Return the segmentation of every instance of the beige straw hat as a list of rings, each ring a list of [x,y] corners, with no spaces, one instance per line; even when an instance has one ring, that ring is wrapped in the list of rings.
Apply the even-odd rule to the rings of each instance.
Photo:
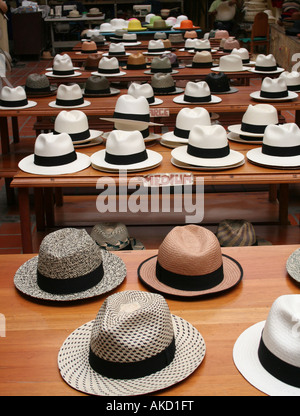
[[[242,278],[243,272],[242,268],[238,262],[229,256],[222,254],[220,244],[217,238],[210,230],[195,224],[174,227],[167,235],[160,246],[158,251],[158,255],[150,258],[141,263],[138,269],[138,277],[148,287],[166,295],[192,298],[197,296],[214,294],[219,293],[232,288],[240,282]]]

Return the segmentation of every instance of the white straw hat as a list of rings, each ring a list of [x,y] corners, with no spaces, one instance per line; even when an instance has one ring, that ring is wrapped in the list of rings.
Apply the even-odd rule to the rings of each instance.
[[[74,144],[87,142],[96,138],[102,135],[103,131],[93,130],[89,129],[88,119],[85,113],[79,110],[69,110],[71,111],[62,110],[56,117],[54,123],[54,134],[67,133],[71,138]]]
[[[278,124],[279,122],[277,109],[273,106],[269,104],[258,104],[254,105],[250,104],[246,111],[243,115],[241,124],[227,126],[229,131],[239,135],[243,138],[248,140],[260,138],[262,139],[266,128],[269,124]]]
[[[211,45],[209,39],[196,39],[196,42],[194,44],[194,48],[195,52],[207,51],[211,52]]]
[[[13,87],[4,86],[1,90],[0,95],[0,109],[23,109],[33,107],[37,105],[37,102],[33,101],[27,99],[26,91],[21,86]]]
[[[76,76],[81,75],[81,72],[75,71],[72,61],[69,55],[67,54],[56,54],[53,60],[52,71],[50,72],[46,72],[47,77],[48,76],[55,77],[72,77]]]
[[[104,32],[111,33],[115,32],[115,28],[109,23],[102,23],[100,26],[99,31],[103,33]]]
[[[300,248],[298,248],[290,255],[286,263],[286,268],[288,273],[295,281],[300,282]]]
[[[198,166],[215,168],[235,165],[244,161],[244,156],[239,152],[230,149],[225,128],[220,125],[212,125],[208,126],[194,125],[190,132],[187,146],[181,146],[174,149],[171,152],[172,157],[179,161],[192,166]]]
[[[251,63],[249,55],[249,51],[245,48],[233,48],[231,52],[231,54],[240,56],[242,60],[243,65]]]
[[[256,99],[264,101],[275,101],[290,100],[298,97],[297,93],[293,91],[289,91],[285,79],[281,77],[275,78],[273,79],[269,77],[265,77],[262,82],[260,91],[255,91],[250,93],[250,97]]]
[[[144,139],[140,131],[134,130],[132,131],[112,130],[108,136],[106,143],[106,148],[95,153],[91,157],[92,166],[96,169],[101,170],[111,170],[115,171],[126,170],[146,170],[154,167],[160,164],[162,160],[162,156],[158,153],[152,150],[146,149]]]
[[[282,125],[268,125],[265,130],[264,134],[262,147],[256,148],[248,151],[247,156],[248,160],[253,163],[269,167],[290,168],[300,167],[300,130],[296,123],[287,123]]]
[[[219,97],[211,94],[210,89],[206,81],[202,81],[196,82],[192,81],[188,81],[186,85],[184,94],[177,96],[173,100],[174,102],[180,104],[190,104],[209,103],[213,104],[221,102],[223,100]]]
[[[22,159],[18,165],[20,169],[26,172],[39,175],[55,175],[73,173],[83,170],[90,166],[91,162],[89,156],[81,153],[75,152],[73,143],[71,137],[66,133],[55,134],[51,133],[43,133],[38,136],[35,142],[34,149],[34,154],[29,155]]]
[[[166,50],[163,40],[159,39],[155,40],[156,39],[153,39],[148,42],[148,48],[147,52],[143,52],[146,54],[161,54],[165,52],[166,52]]]
[[[240,56],[233,54],[228,54],[230,55],[225,55],[220,57],[219,62],[219,66],[212,68],[213,71],[230,72],[237,72],[244,71],[248,70],[248,67],[244,66],[243,67],[242,59]]]
[[[191,64],[187,64],[186,67],[201,68],[210,68],[214,65],[213,62],[213,58],[211,52],[207,51],[203,51],[199,52],[197,51],[193,57],[192,63]]]
[[[130,54],[126,52],[124,43],[110,43],[108,53],[104,53],[103,56],[120,56],[120,57],[129,55]]]
[[[125,72],[120,70],[119,62],[117,58],[115,57],[109,58],[105,56],[100,59],[100,60],[98,64],[98,71],[92,72],[91,75],[113,76],[125,75],[127,73]]]
[[[48,104],[50,107],[59,108],[77,108],[89,106],[91,102],[84,99],[83,94],[81,87],[77,84],[72,84],[68,85],[60,84],[58,87],[56,95],[56,100],[52,101]]]
[[[300,92],[300,74],[298,71],[294,71],[288,72],[289,71],[285,71],[281,73],[279,77],[284,79],[286,82],[288,90],[296,92]]]
[[[132,82],[128,88],[128,95],[132,95],[133,97],[137,98],[141,96],[145,97],[150,105],[157,105],[163,103],[163,100],[159,99],[154,96],[154,92],[152,87],[151,85],[147,83],[143,84],[135,83],[137,82]]]
[[[195,45],[197,41],[197,39],[195,38],[189,38],[185,40],[185,44],[183,49],[181,50],[190,51],[194,50]]]
[[[115,288],[122,283],[126,275],[126,267],[123,261],[119,257],[100,248],[84,229],[66,228],[62,228],[47,235],[42,241],[39,250],[39,254],[24,263],[17,271],[14,277],[14,283],[18,290],[29,296],[45,300],[58,301],[70,301],[88,298],[100,295],[109,291]]]
[[[169,142],[169,141],[180,144],[181,143],[188,144],[188,140],[191,129],[196,125],[211,125],[211,121],[209,113],[205,108],[201,107],[195,107],[193,108],[182,108],[178,113],[176,117],[176,122],[175,126],[174,131],[170,131],[162,135],[162,140]]]
[[[186,378],[196,370],[203,360],[206,350],[204,339],[197,329],[183,319],[171,314],[167,303],[163,296],[145,291],[123,291],[107,297],[94,320],[86,323],[71,333],[61,346],[58,356],[58,366],[62,377],[71,387],[92,395],[107,396],[135,396],[149,393],[166,388]]]
[[[234,363],[239,371],[248,382],[261,391],[270,396],[300,396],[300,337],[297,329],[300,318],[300,295],[294,294],[279,296],[273,303],[268,314],[266,321],[259,322],[246,329],[238,338],[234,345],[233,354]]]
[[[263,55],[265,54],[259,54],[256,59],[255,65],[254,68],[249,69],[249,71],[253,72],[264,73],[279,73],[284,71],[284,68],[281,68],[277,66],[276,60],[273,54]]]

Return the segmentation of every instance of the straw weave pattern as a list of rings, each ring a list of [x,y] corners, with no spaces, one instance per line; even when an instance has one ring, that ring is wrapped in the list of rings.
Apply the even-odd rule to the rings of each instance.
[[[99,311],[94,323],[91,335],[91,347],[94,353],[101,358],[113,362],[137,362],[153,356],[159,353],[167,347],[171,342],[173,338],[173,329],[171,315],[167,304],[164,298],[160,295],[145,292],[133,291],[128,291],[115,294],[106,299]]]
[[[101,246],[105,246],[108,244],[114,246],[119,246],[125,245],[129,243],[129,237],[127,228],[125,224],[119,223],[111,223],[107,222],[105,223],[98,224],[93,227],[91,233],[91,237]]]
[[[231,247],[236,246],[250,246],[256,244],[256,237],[254,228],[252,224],[248,222],[241,220],[225,221],[221,222],[218,228],[217,235],[221,246]]]

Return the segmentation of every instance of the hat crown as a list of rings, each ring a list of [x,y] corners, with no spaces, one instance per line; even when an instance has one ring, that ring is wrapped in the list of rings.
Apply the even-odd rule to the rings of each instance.
[[[118,362],[123,363],[138,362],[159,354],[169,346],[173,338],[174,334],[171,315],[166,301],[163,296],[142,291],[124,291],[110,296],[105,300],[100,309],[94,322],[91,334],[90,346],[93,352],[99,357],[110,362]]]
[[[204,62],[212,62],[212,56],[210,52],[208,51],[202,51],[200,52],[196,52],[196,53],[193,58],[193,62],[197,63]]]
[[[288,72],[289,71],[285,71],[280,74],[279,78],[281,78],[285,79],[287,85],[299,85],[300,83],[300,74],[298,71],[294,71]]]
[[[146,98],[143,96],[134,97],[134,96],[127,94],[123,94],[123,95],[119,97],[116,103],[115,108],[115,112],[119,113],[136,115],[137,114],[149,114],[150,112],[149,108],[149,104]]]
[[[211,121],[209,113],[205,108],[201,107],[197,107],[193,108],[182,108],[179,112],[176,118],[176,126],[179,128],[186,130],[191,130],[192,127],[197,124],[206,125],[211,125]]]
[[[110,43],[109,50],[109,52],[123,52],[125,51],[125,47],[123,43]]]
[[[263,331],[262,336],[264,344],[272,353],[285,362],[300,368],[300,339],[296,324],[300,321],[300,296],[291,294],[292,295],[283,295],[277,298],[272,305],[267,318]]]
[[[1,91],[0,96],[1,99],[5,101],[18,101],[26,99],[26,93],[24,89],[21,86],[13,87],[4,86]]]
[[[205,81],[201,81],[197,82],[196,82],[191,81],[187,82],[185,90],[185,95],[196,97],[205,97],[210,95],[210,89],[208,85]]]
[[[107,138],[106,145],[106,150],[109,154],[116,155],[129,155],[139,153],[145,151],[145,145],[143,137],[141,132],[136,130],[131,131],[119,130],[114,130],[109,133]]]
[[[146,60],[144,55],[140,52],[132,54],[131,53],[128,57],[127,64],[142,65],[146,63]]]
[[[228,49],[233,50],[231,49],[237,48],[238,50],[240,46],[238,40],[229,38],[224,42],[224,46],[223,46],[225,50]]]
[[[196,44],[197,40],[196,38],[189,38],[185,40],[185,48],[194,48]]]
[[[103,76],[93,75],[89,77],[86,82],[85,88],[89,90],[94,90],[96,91],[101,90],[105,90],[109,88],[110,86],[110,84],[107,78]]]
[[[126,40],[137,40],[137,35],[134,33],[124,33],[123,35],[123,39]]]
[[[99,29],[90,29],[86,32],[86,36],[89,37],[93,36],[91,35],[96,35],[96,36],[100,35],[100,33]]]
[[[228,38],[229,36],[229,35],[228,31],[224,30],[216,30],[215,34],[215,38],[217,39]]]
[[[119,68],[119,62],[117,58],[115,57],[110,58],[106,57],[103,57],[99,62],[98,67],[104,69],[112,69]]]
[[[139,29],[143,26],[141,26],[141,22],[139,20],[135,20],[133,19],[129,21],[128,25],[128,29]]]
[[[245,59],[249,59],[249,53],[247,49],[245,48],[233,48],[231,52],[231,54],[238,55],[243,59],[241,60]]]
[[[230,55],[221,56],[219,62],[220,71],[221,70],[238,70],[242,70],[243,67],[242,62],[242,58],[239,56],[234,54],[230,54]]]
[[[252,105],[250,104],[247,109],[242,118],[242,122],[249,124],[257,125],[278,124],[278,116],[277,109],[273,106],[269,104],[262,104]]]
[[[82,91],[79,85],[78,84],[74,84],[68,85],[61,84],[58,86],[57,93],[57,97],[58,99],[67,100],[72,100],[77,99],[82,97]]]
[[[160,39],[164,40],[162,39],[167,39],[167,34],[164,32],[159,32],[157,31],[154,35],[154,39],[156,40]]]
[[[149,84],[139,84],[134,82],[129,86],[128,90],[128,94],[134,96],[132,97],[138,98],[139,96],[143,96],[147,98],[153,97],[154,94],[152,86]]]
[[[209,230],[197,225],[191,224],[190,225],[174,227],[167,235],[159,247],[157,260],[162,267],[167,270],[185,276],[195,276],[208,274],[218,269],[222,264],[222,257],[220,245],[216,236]]]
[[[97,50],[97,46],[95,42],[91,40],[89,41],[84,41],[82,44],[82,50],[88,50],[86,51],[93,50]]]
[[[263,139],[263,143],[270,146],[279,147],[287,147],[300,146],[300,130],[296,123],[286,123],[282,125],[277,125],[271,124],[267,126],[265,130]]]
[[[59,54],[55,56],[53,62],[53,69],[56,70],[69,70],[73,69],[73,64],[71,59],[69,55],[65,54],[61,55]]]
[[[171,75],[169,74],[157,73],[152,76],[152,78],[151,83],[154,88],[166,88],[171,87],[175,85],[175,83]]]
[[[40,246],[38,260],[38,271],[48,278],[55,279],[70,279],[87,274],[98,267],[102,262],[102,257],[101,250],[85,230],[79,230],[71,228],[65,228],[48,234],[42,241]]]
[[[30,88],[44,88],[49,87],[50,83],[48,77],[44,74],[33,73],[29,75],[28,76],[26,80],[26,86]]]
[[[154,40],[150,40],[148,44],[148,49],[164,49],[164,44],[162,40],[160,39],[152,39]]]
[[[217,149],[222,148],[227,146],[228,144],[227,136],[225,128],[220,125],[210,125],[206,126],[202,125],[196,125],[192,127],[189,136],[189,144],[195,147],[206,149]]]
[[[221,246],[225,247],[234,246],[253,246],[256,242],[256,234],[253,226],[250,222],[243,220],[222,220],[218,226],[217,232],[216,234]]]
[[[57,116],[54,123],[54,130],[57,132],[65,132],[69,134],[77,133],[79,132],[83,132],[89,129],[88,121],[87,117],[84,112],[77,110],[73,110],[69,111],[63,110]]]
[[[286,91],[287,89],[287,85],[285,79],[280,77],[276,78],[273,79],[269,77],[265,77],[262,82],[261,87],[261,91],[273,92],[277,92]]]
[[[276,66],[276,62],[275,57],[271,54],[265,55],[263,54],[259,54],[256,59],[256,66],[262,66],[271,67]]]
[[[65,132],[59,134],[47,133],[43,133],[39,135],[35,141],[34,150],[34,154],[38,156],[52,157],[57,156],[65,155],[70,153],[74,151],[74,148],[71,137]]]
[[[194,44],[195,48],[198,49],[207,49],[211,47],[210,41],[207,39],[196,39],[195,43]]]
[[[155,69],[164,68],[171,68],[171,63],[170,59],[166,56],[164,57],[154,57],[151,62],[151,68],[157,68]]]
[[[96,224],[93,228],[91,232],[91,237],[96,241],[98,245],[106,248],[107,245],[114,246],[120,245],[121,248],[129,243],[129,235],[128,230],[125,224],[119,223],[105,222],[103,223]]]

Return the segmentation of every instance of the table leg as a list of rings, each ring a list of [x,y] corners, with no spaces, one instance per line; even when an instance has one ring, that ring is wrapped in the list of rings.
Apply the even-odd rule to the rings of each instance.
[[[19,143],[20,139],[19,135],[18,118],[19,117],[12,117],[12,123],[13,137],[14,143]]]
[[[8,126],[7,117],[0,117],[0,128],[1,140],[2,154],[8,154],[10,149],[9,142],[9,135]]]
[[[53,188],[45,188],[44,191],[45,210],[46,220],[46,226],[51,228],[54,227],[55,223],[54,208],[54,192]]]
[[[300,110],[296,110],[295,113],[295,122],[298,126],[299,128],[300,126]]]
[[[279,187],[279,223],[282,225],[288,225],[288,215],[289,195],[289,184],[280,184]]]
[[[32,239],[31,228],[30,211],[29,196],[29,188],[18,188],[19,208],[20,221],[21,229],[21,233],[23,253],[32,253],[33,251]]]
[[[43,195],[43,189],[41,188],[34,188],[34,199],[35,209],[36,223],[37,231],[44,231],[45,229],[45,211]]]

